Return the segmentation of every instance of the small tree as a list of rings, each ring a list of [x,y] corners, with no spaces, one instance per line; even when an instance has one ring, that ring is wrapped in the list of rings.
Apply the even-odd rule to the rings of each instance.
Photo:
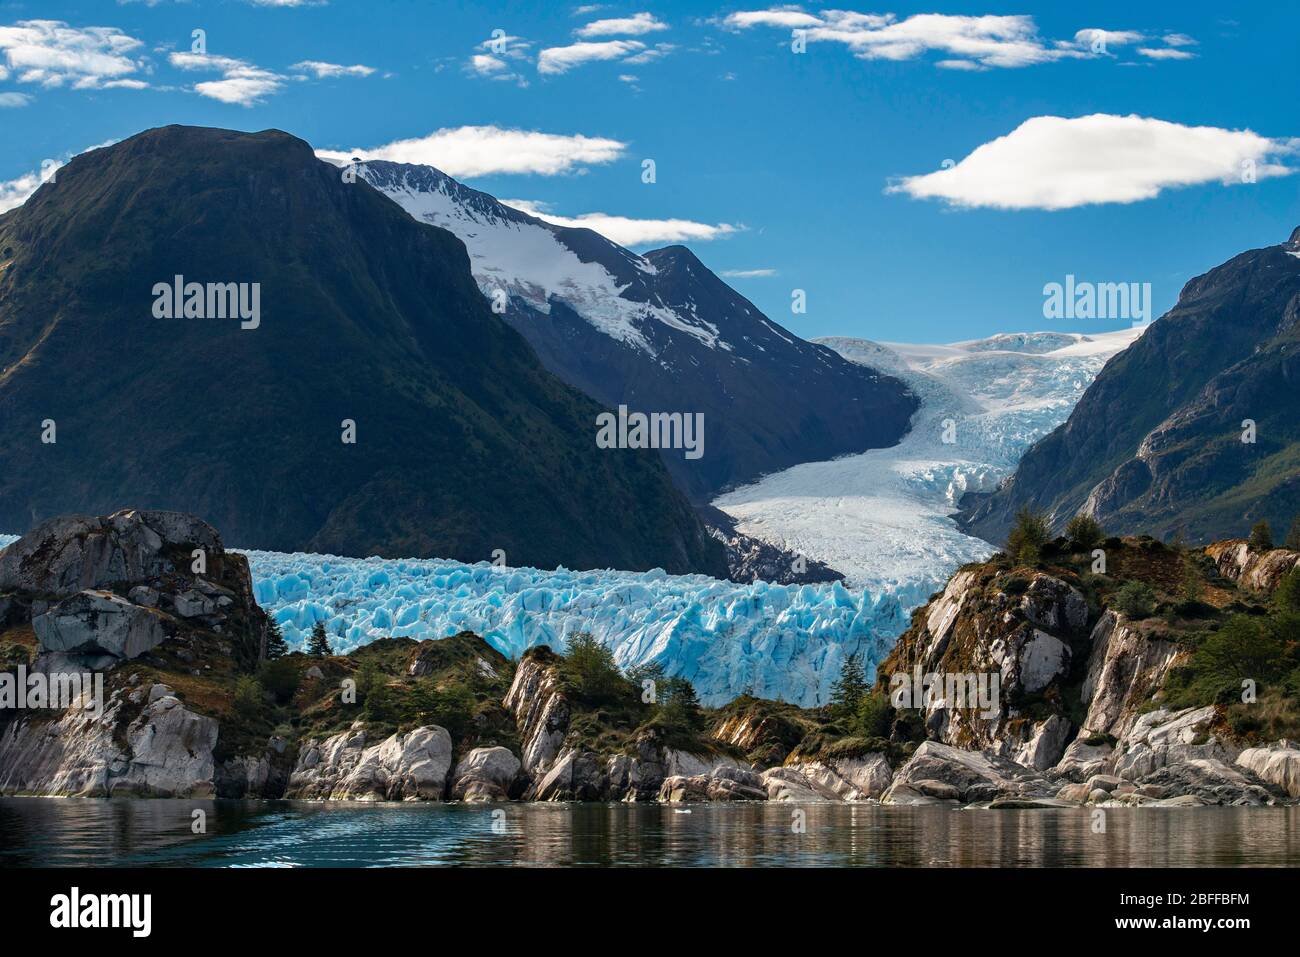
[[[1046,518],[1043,513],[1033,511],[1027,507],[1022,507],[1017,514],[1013,527],[1008,537],[1005,548],[1009,557],[1018,564],[1034,565],[1039,561],[1043,545],[1049,540],[1050,534]]]
[[[313,626],[306,653],[314,657],[328,657],[334,655],[329,643],[323,622],[317,621]]]
[[[265,658],[269,661],[281,658],[289,653],[289,648],[284,638],[280,624],[274,617],[268,617],[267,625],[266,652]]]
[[[1291,525],[1285,540],[1285,547],[1291,550],[1295,550],[1300,551],[1300,516],[1297,516]]]
[[[1085,551],[1095,548],[1104,538],[1104,532],[1102,527],[1096,519],[1090,515],[1081,513],[1074,516],[1067,524],[1065,528],[1065,534],[1077,549]]]
[[[615,663],[612,651],[588,632],[575,632],[568,637],[562,669],[571,679],[580,695],[589,700],[596,701],[610,699],[619,693],[622,676]]]
[[[1274,606],[1280,613],[1287,614],[1300,615],[1300,566],[1296,566],[1283,578],[1274,592],[1273,599]]]
[[[1267,521],[1262,520],[1253,525],[1249,540],[1249,545],[1252,549],[1260,551],[1268,551],[1274,548],[1271,529]]]
[[[843,662],[839,676],[832,685],[830,701],[831,713],[839,720],[850,720],[857,710],[860,700],[868,691],[865,672],[860,654],[851,654]]]
[[[1112,600],[1112,606],[1123,615],[1134,620],[1140,620],[1148,617],[1154,612],[1156,601],[1155,592],[1149,584],[1139,581],[1129,581],[1119,589]]]
[[[237,679],[234,691],[232,704],[235,711],[244,718],[253,717],[260,713],[264,706],[265,702],[264,690],[260,683],[253,677],[245,675]]]
[[[859,700],[854,720],[854,732],[860,736],[870,738],[889,738],[894,711],[887,694],[882,693],[864,694]]]
[[[1184,568],[1180,585],[1180,596],[1184,602],[1199,602],[1203,594],[1204,588],[1204,582],[1201,574],[1194,561],[1188,560],[1184,562]]]
[[[695,690],[688,680],[678,675],[667,680],[661,700],[660,714],[667,723],[675,727],[691,731],[699,731],[703,726],[703,716]]]

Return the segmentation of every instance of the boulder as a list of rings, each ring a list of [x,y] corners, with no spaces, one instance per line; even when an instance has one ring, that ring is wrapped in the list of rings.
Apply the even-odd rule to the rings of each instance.
[[[1006,758],[990,753],[966,751],[933,741],[926,741],[919,746],[908,761],[894,775],[892,782],[881,798],[882,803],[910,803],[913,795],[942,799],[956,799],[966,802],[987,801],[1002,797],[1053,797],[1056,789],[1044,777]]]
[[[561,751],[550,768],[542,778],[529,788],[524,798],[539,801],[600,801],[606,793],[608,780],[602,769],[599,755],[589,751],[569,748]]]
[[[1300,798],[1300,749],[1292,742],[1284,740],[1271,745],[1246,749],[1236,759],[1236,764],[1265,782],[1274,786],[1291,798]]]
[[[25,591],[64,597],[89,589],[104,589],[120,583],[136,583],[177,571],[167,551],[203,548],[210,554],[223,552],[220,537],[212,527],[193,516],[178,512],[126,509],[105,517],[63,516],[43,522],[0,552],[0,591]]]
[[[1086,599],[1076,588],[1050,575],[1040,573],[1035,575],[1021,599],[1020,608],[1026,619],[1034,625],[1049,632],[1070,634],[1080,632],[1087,624],[1088,611]]]
[[[452,776],[451,799],[471,803],[501,801],[508,800],[515,792],[522,766],[520,760],[506,748],[497,746],[473,749],[458,762]]]
[[[1030,738],[1014,752],[1013,759],[1018,763],[1040,771],[1044,771],[1056,764],[1061,758],[1065,749],[1071,726],[1069,720],[1060,715],[1053,715],[1035,725]]]
[[[320,743],[310,740],[303,745],[285,793],[288,798],[375,801],[380,800],[400,801],[439,800],[444,797],[453,747],[447,730],[437,726],[419,727],[403,735],[394,734],[377,745],[367,746],[365,729],[355,724],[352,730],[335,735]]]
[[[33,619],[32,626],[43,651],[92,656],[108,655],[120,661],[135,658],[160,644],[168,637],[164,625],[165,617],[153,610],[133,603],[108,592],[86,590],[59,601],[43,614]]]

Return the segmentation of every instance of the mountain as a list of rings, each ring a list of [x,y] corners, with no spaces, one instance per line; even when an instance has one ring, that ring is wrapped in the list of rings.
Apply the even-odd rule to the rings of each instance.
[[[1147,533],[1199,542],[1237,536],[1261,518],[1283,535],[1300,509],[1300,235],[1298,228],[1287,243],[1245,252],[1187,283],[1176,305],[1131,346],[1109,362],[1090,385],[1066,422],[1027,451],[1014,475],[991,496],[971,499],[960,520],[966,529],[992,542],[1002,542],[1018,509],[1026,506],[1046,512],[1058,530],[1077,511],[1092,513],[1112,533]]]
[[[653,451],[601,450],[595,443],[597,406],[544,370],[527,342],[491,312],[473,280],[465,247],[452,233],[418,223],[364,182],[348,183],[299,139],[275,130],[253,134],[172,125],[76,157],[22,206],[0,217],[0,529],[14,532],[61,512],[107,513],[121,507],[180,509],[201,514],[241,547],[488,561],[501,548],[509,565],[647,568],[726,574],[722,548],[706,534]],[[257,318],[162,318],[175,276],[197,283],[241,283]],[[214,312],[219,304],[211,286],[193,302]]]
[[[611,409],[623,403],[634,411],[703,413],[706,437],[703,456],[690,460],[678,449],[663,456],[679,487],[700,505],[719,491],[795,464],[895,444],[906,431],[917,402],[903,384],[874,370],[849,363],[830,350],[802,340],[778,326],[711,272],[686,247],[671,246],[638,255],[587,229],[561,227],[516,210],[429,167],[378,161],[359,166],[359,174],[420,220],[453,230],[466,243],[480,289],[490,298],[504,291],[505,319],[530,342],[546,368]]]

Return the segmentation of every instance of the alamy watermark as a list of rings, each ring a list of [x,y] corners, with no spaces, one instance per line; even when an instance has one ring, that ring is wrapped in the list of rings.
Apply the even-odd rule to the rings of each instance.
[[[923,673],[918,665],[912,673],[902,672],[896,673],[890,677],[890,702],[896,710],[919,708],[923,709],[941,701],[947,710],[976,710],[983,718],[992,719],[1000,715],[1000,672],[962,673]]]
[[[17,709],[66,709],[83,700],[87,692],[90,692],[90,702],[83,704],[83,709],[96,716],[102,713],[104,701],[102,673],[80,673],[74,672],[47,674],[40,672],[28,673],[27,666],[19,664],[15,673],[0,671],[0,710]]]
[[[628,412],[627,405],[619,405],[617,415],[612,412],[604,412],[595,417],[598,428],[596,443],[599,448],[640,449],[684,449],[686,460],[700,459],[704,452],[704,413]]]
[[[1151,322],[1151,283],[1078,282],[1073,274],[1067,274],[1064,283],[1050,282],[1043,287],[1044,302],[1043,314],[1046,319],[1121,319],[1143,324]]]
[[[260,283],[234,282],[187,282],[178,273],[171,283],[159,282],[153,286],[152,293],[155,298],[152,311],[155,318],[241,319],[240,328],[247,330],[256,329],[260,324]]]

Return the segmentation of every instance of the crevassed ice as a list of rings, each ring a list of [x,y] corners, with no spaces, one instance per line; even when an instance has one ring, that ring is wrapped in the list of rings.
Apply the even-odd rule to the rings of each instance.
[[[612,649],[619,667],[658,661],[668,674],[689,678],[704,704],[719,705],[745,692],[811,707],[824,702],[846,656],[860,652],[872,667],[881,660],[907,622],[899,596],[846,591],[840,584],[788,586],[761,583],[742,585],[697,575],[675,576],[656,569],[648,572],[543,570],[430,560],[353,559],[319,555],[246,551],[253,572],[257,602],[279,621],[289,645],[302,649],[315,622],[324,621],[335,651],[346,651],[384,636],[439,639],[466,629],[475,632],[511,658],[538,644],[562,651],[567,636],[585,630]]]

